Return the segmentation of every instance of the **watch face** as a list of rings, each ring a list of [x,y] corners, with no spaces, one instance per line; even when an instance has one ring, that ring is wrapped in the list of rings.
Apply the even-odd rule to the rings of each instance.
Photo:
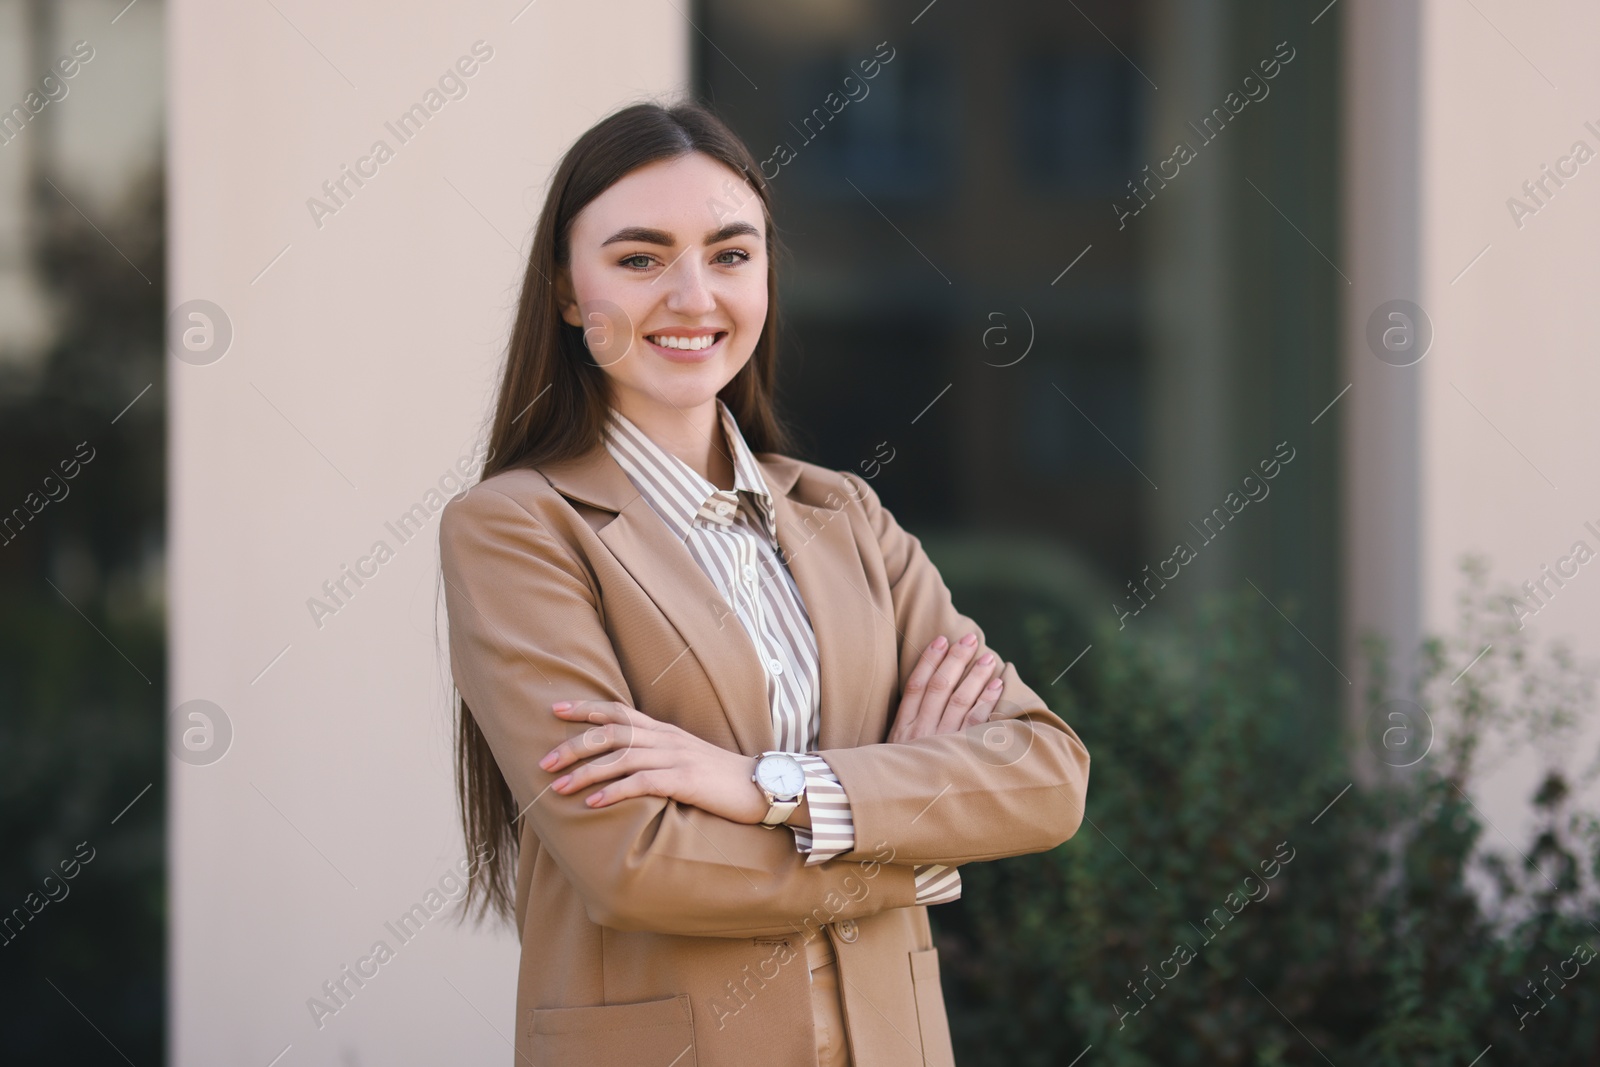
[[[767,755],[757,763],[756,773],[759,784],[776,798],[793,798],[803,791],[805,782],[804,769],[793,758],[783,755]]]

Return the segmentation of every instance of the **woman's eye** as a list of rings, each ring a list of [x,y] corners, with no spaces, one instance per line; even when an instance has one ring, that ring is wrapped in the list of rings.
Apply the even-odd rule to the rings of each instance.
[[[730,249],[718,254],[713,261],[727,265],[731,265],[735,262],[742,261],[748,261],[750,258],[749,254],[741,250],[734,249]],[[723,258],[730,256],[737,257],[732,262]]]
[[[648,269],[651,262],[651,257],[645,254],[639,254],[627,257],[620,261],[620,264],[631,269]]]

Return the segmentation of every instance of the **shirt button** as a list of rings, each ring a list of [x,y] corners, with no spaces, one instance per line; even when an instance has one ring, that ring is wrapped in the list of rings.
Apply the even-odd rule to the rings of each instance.
[[[835,931],[839,938],[847,943],[854,943],[858,937],[858,928],[856,922],[850,918],[835,924]]]
[[[781,661],[775,657],[769,660],[768,665],[773,675],[781,675],[783,671],[783,666]]]
[[[734,509],[733,505],[724,502],[716,505],[715,510],[717,514],[725,516],[731,514]]]
[[[746,564],[743,568],[743,575],[746,580],[753,584],[757,581],[758,575],[756,569],[753,565]]]

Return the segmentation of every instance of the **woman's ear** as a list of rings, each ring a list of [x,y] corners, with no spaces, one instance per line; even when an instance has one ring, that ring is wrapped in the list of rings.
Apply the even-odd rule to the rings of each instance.
[[[570,272],[567,268],[559,269],[555,277],[556,300],[563,321],[569,325],[582,327],[583,323],[579,307],[573,295]]]

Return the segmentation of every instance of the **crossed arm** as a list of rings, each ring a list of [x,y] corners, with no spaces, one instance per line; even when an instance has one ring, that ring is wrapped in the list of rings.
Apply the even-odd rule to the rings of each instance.
[[[750,760],[638,713],[604,628],[595,595],[580,564],[515,499],[482,487],[450,502],[441,520],[441,547],[455,682],[486,736],[524,816],[583,899],[592,920],[616,928],[714,936],[756,936],[790,931],[826,897],[835,920],[918,903],[914,865],[929,866],[1043,850],[1070,836],[1080,819],[1089,758],[1075,735],[1005,666],[1001,692],[974,702],[973,712],[1006,709],[1005,721],[944,722],[947,712],[897,717],[898,742],[821,753],[851,801],[856,834],[845,860],[876,864],[874,892],[857,897],[845,889],[854,862],[807,863],[789,836],[756,826],[766,807],[749,782]],[[882,545],[899,627],[906,636],[902,675],[909,684],[937,634],[978,633],[967,660],[982,656],[981,630],[951,607],[949,594],[915,539],[900,529],[864,483],[855,483]],[[570,772],[571,759],[540,760],[570,744],[570,723],[597,716],[611,735],[607,752]],[[627,753],[671,746],[686,757],[691,771],[675,781],[653,768],[607,776],[604,764],[629,759]],[[973,737],[973,730],[996,730],[1023,758],[1000,766]],[[539,604],[539,625],[529,626],[529,605]]]

